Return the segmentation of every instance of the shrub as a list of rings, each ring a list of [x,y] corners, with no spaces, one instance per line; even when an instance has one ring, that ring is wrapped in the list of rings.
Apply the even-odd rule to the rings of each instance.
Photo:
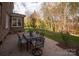
[[[68,47],[68,43],[70,38],[70,36],[68,32],[64,33],[61,33],[63,42],[66,47]]]

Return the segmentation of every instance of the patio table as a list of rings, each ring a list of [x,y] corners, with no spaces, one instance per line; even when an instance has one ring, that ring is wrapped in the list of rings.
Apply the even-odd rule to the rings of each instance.
[[[24,33],[23,35],[25,40],[27,41],[27,52],[29,48],[30,50],[32,46],[33,47],[34,47],[32,50],[32,54],[37,56],[42,55],[42,49],[40,49],[44,47],[44,37],[43,37],[40,35],[35,33],[34,32],[32,36],[28,35],[27,36],[28,32],[27,34]]]
[[[23,35],[25,39],[27,42],[27,52],[29,48],[30,49],[31,49],[31,45],[35,44],[36,38],[41,36],[37,35],[39,34],[32,33],[35,35],[31,36],[27,34],[25,32]]]

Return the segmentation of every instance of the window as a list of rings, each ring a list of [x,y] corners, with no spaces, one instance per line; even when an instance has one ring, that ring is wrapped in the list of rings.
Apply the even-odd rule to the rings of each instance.
[[[10,15],[6,14],[6,23],[5,28],[7,29],[9,26],[9,16]]]
[[[12,21],[11,24],[12,22],[12,27],[21,27],[22,25],[22,19],[17,17],[12,17]]]

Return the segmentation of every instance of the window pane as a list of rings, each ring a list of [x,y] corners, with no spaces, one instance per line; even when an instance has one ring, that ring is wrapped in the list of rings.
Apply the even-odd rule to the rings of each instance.
[[[22,25],[22,20],[21,19],[17,17],[13,17],[12,22],[12,26],[16,26],[17,27]]]
[[[18,19],[18,26],[21,26],[21,19]]]
[[[6,14],[6,23],[5,28],[7,29],[9,25],[9,16],[10,15]]]
[[[17,20],[18,19],[14,18],[12,20],[12,26],[17,26]]]

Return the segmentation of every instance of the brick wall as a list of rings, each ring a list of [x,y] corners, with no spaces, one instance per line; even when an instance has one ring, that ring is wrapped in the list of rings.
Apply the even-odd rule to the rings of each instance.
[[[4,38],[7,34],[9,32],[9,28],[6,29],[5,27],[6,23],[6,15],[10,16],[9,15],[11,12],[12,14],[13,8],[14,7],[12,2],[2,2],[0,3],[2,6],[1,10],[3,11],[1,11],[2,15],[0,18],[0,41],[4,39]],[[9,25],[9,24],[8,23],[8,25]]]

